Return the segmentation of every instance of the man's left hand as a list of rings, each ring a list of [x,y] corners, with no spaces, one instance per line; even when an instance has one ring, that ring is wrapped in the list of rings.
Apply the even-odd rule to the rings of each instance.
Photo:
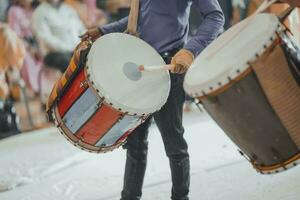
[[[171,71],[173,73],[181,74],[185,73],[193,62],[194,60],[194,54],[188,50],[184,49],[181,49],[180,51],[176,53],[174,57],[172,58],[171,63],[172,65],[173,63],[174,67]]]

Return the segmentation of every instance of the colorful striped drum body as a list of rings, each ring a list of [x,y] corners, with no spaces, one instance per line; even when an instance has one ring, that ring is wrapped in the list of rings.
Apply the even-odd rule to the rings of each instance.
[[[52,116],[60,132],[73,144],[83,150],[91,152],[100,153],[110,151],[125,143],[127,138],[134,129],[146,120],[148,116],[160,109],[166,101],[170,90],[170,78],[168,72],[143,74],[139,72],[136,66],[143,64],[160,66],[165,64],[163,60],[155,50],[143,41],[135,37],[125,34],[108,34],[97,40],[92,46],[87,55],[87,62],[81,61],[76,65],[74,59],[71,60],[70,65],[62,77],[56,84],[49,98],[47,107],[49,115]],[[134,79],[126,73],[129,70],[140,74],[139,79]],[[133,54],[126,49],[137,49],[137,53]],[[115,51],[119,48],[119,52]],[[125,52],[129,52],[127,56]]]

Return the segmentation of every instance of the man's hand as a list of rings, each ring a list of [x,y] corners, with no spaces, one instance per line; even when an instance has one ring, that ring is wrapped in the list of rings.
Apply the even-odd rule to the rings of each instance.
[[[91,45],[89,40],[85,40],[85,41],[80,42],[75,49],[73,56],[74,61],[76,65],[78,65],[80,58],[81,52],[87,49]]]
[[[282,2],[290,4],[291,6],[300,7],[300,0],[279,0]]]
[[[194,60],[194,56],[193,53],[188,50],[184,49],[181,49],[180,51],[176,53],[174,57],[172,58],[171,63],[172,65],[173,63],[174,67],[171,71],[173,73],[181,74],[186,72]]]
[[[80,39],[81,37],[82,41],[91,40],[94,42],[96,40],[100,37],[102,36],[102,35],[101,31],[97,28],[92,28],[87,31],[87,32],[80,36]]]

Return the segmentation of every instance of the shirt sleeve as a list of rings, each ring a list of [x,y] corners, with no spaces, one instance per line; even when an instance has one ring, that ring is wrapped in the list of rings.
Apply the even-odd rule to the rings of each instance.
[[[128,17],[125,17],[118,21],[104,25],[105,26],[100,27],[101,32],[104,34],[106,34],[116,32],[124,32],[126,30],[128,22]]]
[[[201,13],[203,16],[203,21],[199,27],[195,36],[191,38],[185,46],[184,48],[191,51],[195,56],[199,55],[205,48],[207,46],[219,35],[224,25],[225,21],[225,19],[223,13],[219,4],[217,0],[193,0],[193,3],[199,8]]]
[[[33,29],[38,38],[45,43],[49,47],[58,51],[64,51],[68,48],[65,44],[65,43],[56,38],[51,32],[51,31],[48,25],[47,26],[48,23],[46,17],[43,13],[44,12],[38,12],[41,11],[42,10],[37,10],[39,11],[33,14],[32,22],[33,28]]]

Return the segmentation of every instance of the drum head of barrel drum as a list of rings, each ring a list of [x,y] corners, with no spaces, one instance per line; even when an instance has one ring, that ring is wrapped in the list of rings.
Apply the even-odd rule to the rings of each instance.
[[[276,33],[280,28],[280,23],[276,16],[271,14],[260,14],[256,16],[248,18],[234,26],[223,34],[203,51],[195,60],[195,61],[187,73],[185,78],[184,87],[188,94],[194,97],[200,97],[203,95],[208,94],[226,85],[229,81],[234,79],[249,68],[249,62],[255,61],[257,59],[257,55],[261,55],[269,45],[271,45],[276,37]]]
[[[152,72],[140,72],[138,68],[141,65],[153,65],[158,66],[165,65],[165,63],[161,56],[149,45],[145,42],[138,38],[127,34],[119,33],[113,33],[105,35],[97,40],[93,45],[88,56],[87,69],[90,80],[101,97],[105,97],[105,100],[115,108],[127,113],[140,115],[153,113],[161,108],[165,103],[168,97],[170,89],[170,79],[168,71]]]

